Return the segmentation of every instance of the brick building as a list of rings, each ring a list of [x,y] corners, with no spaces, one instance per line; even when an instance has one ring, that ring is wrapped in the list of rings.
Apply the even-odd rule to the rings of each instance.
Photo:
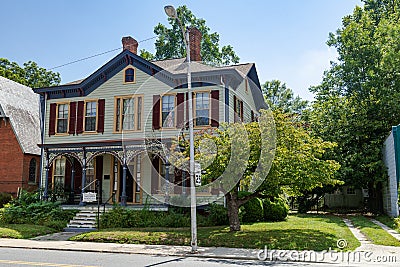
[[[0,175],[0,192],[10,193],[16,195],[19,187],[28,190],[35,190],[38,186],[40,169],[40,149],[38,145],[40,141],[39,101],[38,97],[30,88],[0,76]]]

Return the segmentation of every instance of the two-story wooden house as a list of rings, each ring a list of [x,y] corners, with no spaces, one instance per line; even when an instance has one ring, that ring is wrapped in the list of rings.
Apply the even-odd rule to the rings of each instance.
[[[167,176],[170,183],[183,186],[170,193],[179,195],[186,192],[185,187],[189,186],[188,174],[173,167],[166,168],[166,158],[159,155],[149,148],[149,140],[156,140],[167,143],[187,132],[188,107],[187,74],[186,62],[184,58],[159,61],[148,61],[137,55],[138,42],[131,37],[123,37],[123,51],[85,79],[59,86],[35,89],[36,93],[40,94],[43,125],[44,142],[40,145],[44,148],[42,182],[45,194],[52,189],[60,186],[73,195],[76,202],[82,191],[94,190],[94,179],[100,182],[102,202],[107,201],[114,192],[118,201],[124,204],[138,205],[146,203],[157,203],[150,197],[165,194],[163,178]],[[257,72],[254,63],[219,67],[202,64],[200,60],[200,42],[201,34],[197,29],[191,29],[191,61],[194,127],[195,131],[210,127],[218,127],[220,122],[231,122],[235,120],[250,121],[255,119],[261,108],[266,108],[260,88]],[[199,38],[192,37],[199,33]]]

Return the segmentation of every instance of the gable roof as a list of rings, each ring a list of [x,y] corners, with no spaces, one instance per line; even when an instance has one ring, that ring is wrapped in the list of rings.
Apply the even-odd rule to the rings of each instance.
[[[40,155],[40,149],[38,145],[40,142],[40,128],[39,105],[39,96],[30,88],[0,76],[0,108],[4,114],[3,115],[9,119],[13,130],[19,143],[23,153]]]
[[[180,83],[176,80],[181,80],[186,78],[185,58],[181,58],[155,61],[148,61],[128,50],[124,50],[85,79],[75,81],[62,85],[53,87],[39,88],[33,90],[37,93],[47,93],[47,99],[83,96],[90,94],[94,90],[117,73],[124,69],[127,65],[131,65],[152,76],[157,75],[157,79],[161,79],[165,83],[172,87]],[[195,61],[191,63],[191,68],[193,83],[197,81],[209,81],[207,77],[213,76],[217,83],[222,79],[214,77],[220,75],[227,75],[233,77],[230,81],[234,89],[237,86],[247,77],[253,81],[255,85],[252,90],[257,109],[263,108],[267,108],[261,93],[260,85],[254,63],[249,63],[225,66],[218,67],[209,65]],[[193,85],[195,88],[197,85]]]

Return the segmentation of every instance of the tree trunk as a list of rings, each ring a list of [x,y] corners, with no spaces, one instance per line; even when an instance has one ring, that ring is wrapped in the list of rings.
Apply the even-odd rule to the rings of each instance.
[[[239,218],[239,207],[238,194],[237,187],[230,192],[225,195],[227,203],[228,215],[230,227],[230,231],[232,232],[236,231],[240,231],[241,229]]]

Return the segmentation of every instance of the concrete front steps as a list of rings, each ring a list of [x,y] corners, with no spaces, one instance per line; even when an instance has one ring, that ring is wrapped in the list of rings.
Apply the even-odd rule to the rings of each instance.
[[[66,232],[83,232],[92,231],[97,229],[97,211],[98,213],[97,207],[91,206],[85,206],[83,207],[78,207],[79,211],[74,217],[67,225],[67,227],[63,229]],[[100,216],[102,215],[103,209],[101,209],[100,212]]]

